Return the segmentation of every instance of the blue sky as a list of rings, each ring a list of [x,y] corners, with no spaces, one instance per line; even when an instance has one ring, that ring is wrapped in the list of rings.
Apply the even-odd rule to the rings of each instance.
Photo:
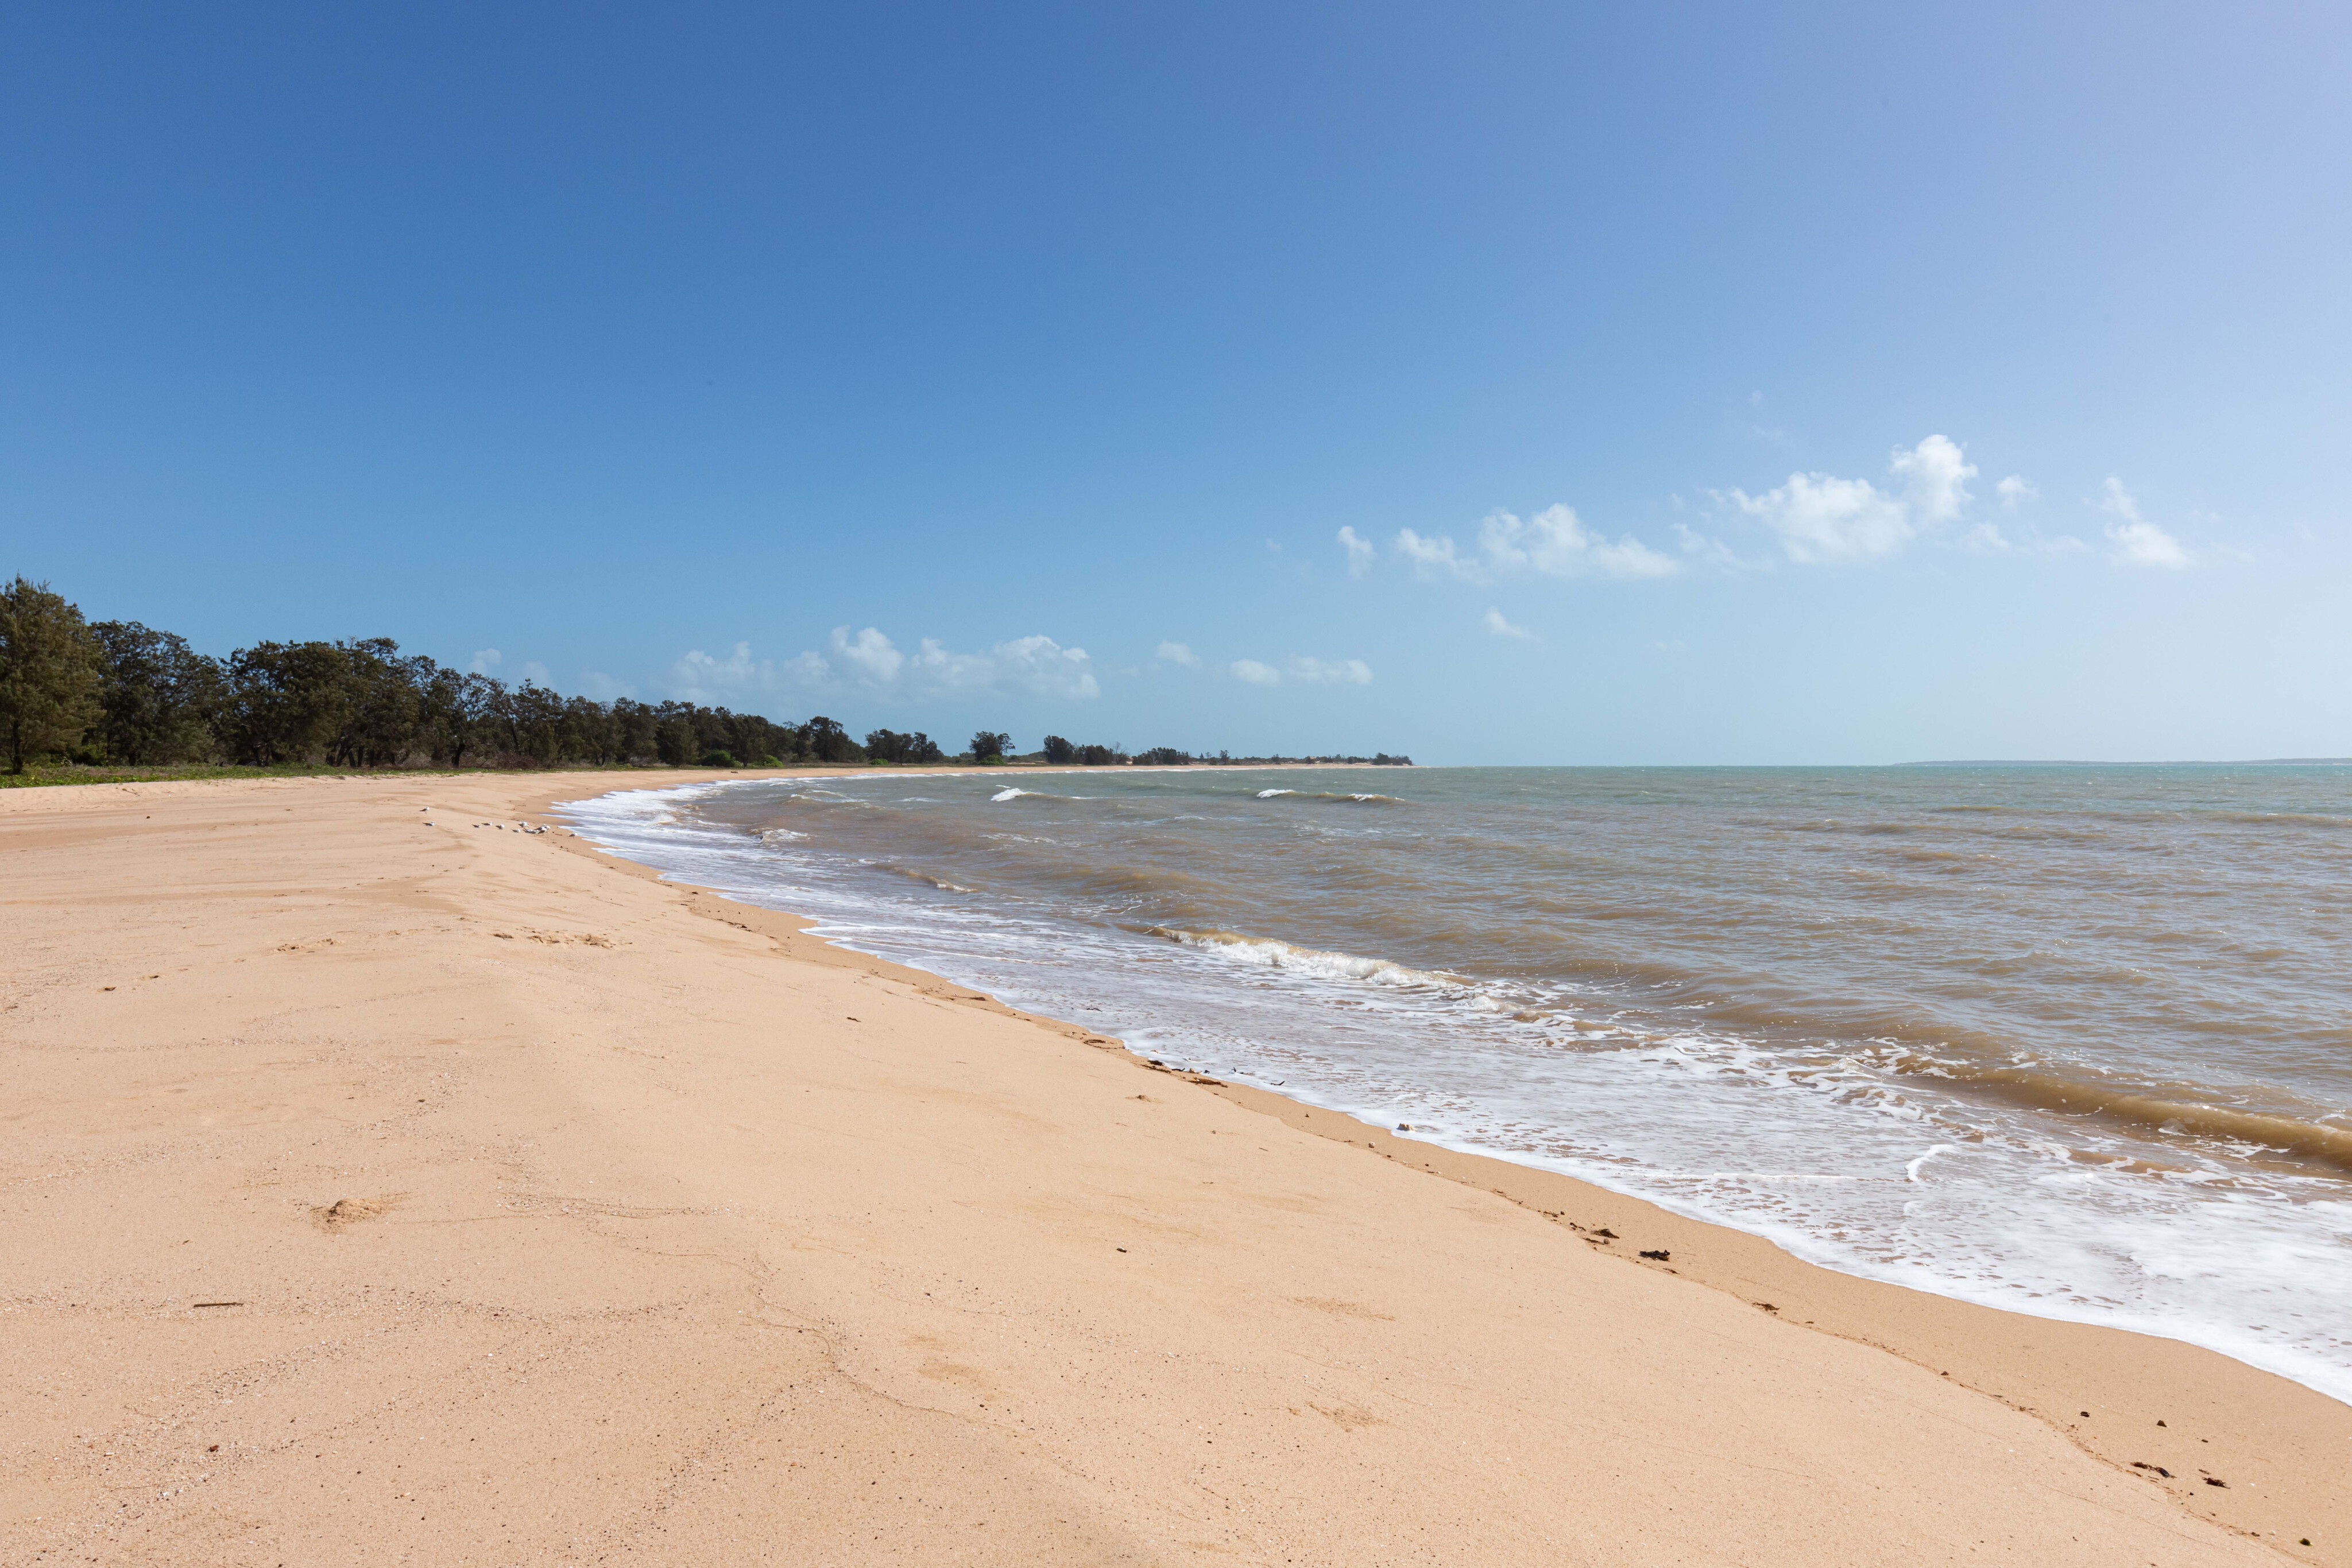
[[[0,32],[0,570],[49,579],[91,613],[175,628],[215,653],[257,638],[363,635],[592,695],[688,695],[787,717],[1209,747],[1391,750],[1459,762],[1867,762],[1948,757],[2174,758],[2352,754],[2352,14],[2342,7],[1428,5],[123,7],[15,5]]]

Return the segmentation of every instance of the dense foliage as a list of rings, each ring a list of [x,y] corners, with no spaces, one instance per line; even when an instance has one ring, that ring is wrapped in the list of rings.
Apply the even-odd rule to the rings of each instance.
[[[942,748],[922,731],[902,734],[884,728],[869,732],[865,739],[865,751],[869,760],[879,763],[900,764],[935,763],[946,760]]]
[[[86,622],[76,605],[20,576],[0,591],[0,750],[16,774],[31,761],[59,755],[86,764],[316,764],[352,768],[415,766],[530,768],[565,765],[765,766],[787,763],[912,765],[952,760],[925,733],[874,729],[860,746],[836,720],[820,716],[797,724],[690,703],[570,698],[527,680],[516,685],[402,653],[391,638],[255,643],[218,660],[193,650],[183,637],[131,622]],[[1130,761],[1123,748],[1047,737],[1041,760],[1103,765]],[[983,761],[1014,756],[1010,734],[981,730],[963,759]],[[1188,764],[1190,754],[1161,747],[1131,760]]]
[[[20,576],[0,594],[0,746],[5,746],[12,771],[21,772],[28,759],[71,747],[79,739],[96,711],[95,696],[100,683],[100,645],[76,608],[43,586],[29,583]]]
[[[37,758],[60,754],[85,763],[316,763],[354,768],[412,765],[527,767],[573,765],[813,762],[858,762],[866,755],[835,721],[820,716],[799,725],[683,702],[596,701],[440,665],[426,656],[403,655],[392,639],[254,643],[220,661],[193,651],[183,637],[131,622],[85,622],[76,606],[20,577],[0,592],[0,744],[14,772]],[[940,749],[919,736],[914,759],[938,760]]]

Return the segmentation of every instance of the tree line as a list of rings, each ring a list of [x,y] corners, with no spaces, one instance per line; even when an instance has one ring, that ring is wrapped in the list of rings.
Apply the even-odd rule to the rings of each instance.
[[[981,730],[957,758],[922,732],[869,731],[861,745],[838,721],[821,716],[796,724],[689,703],[567,697],[528,679],[517,685],[402,653],[391,638],[254,643],[220,659],[195,652],[182,636],[130,621],[86,622],[77,605],[20,576],[0,592],[0,745],[12,773],[49,757],[92,765],[320,764],[335,767],[750,766],[1017,760],[1009,733]],[[1047,737],[1038,761],[1093,764],[1194,759],[1167,747],[1131,758],[1120,748]]]

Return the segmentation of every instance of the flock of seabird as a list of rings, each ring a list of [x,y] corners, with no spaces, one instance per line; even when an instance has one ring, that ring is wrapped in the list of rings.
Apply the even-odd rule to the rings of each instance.
[[[521,833],[543,835],[550,830],[543,826],[533,826],[517,821],[511,830]],[[470,824],[475,828],[492,828],[500,831],[509,831],[507,823],[486,821]],[[429,813],[430,808],[420,808],[421,812]],[[424,825],[429,827],[435,825],[429,819]]]

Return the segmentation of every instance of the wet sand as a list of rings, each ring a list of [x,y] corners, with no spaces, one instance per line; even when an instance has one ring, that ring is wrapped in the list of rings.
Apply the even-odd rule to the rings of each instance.
[[[1112,1043],[806,937],[791,918],[726,902],[513,823],[557,799],[695,776],[509,776],[82,787],[0,793],[5,1291],[0,1561],[170,1563],[2352,1563],[2352,1408],[2190,1346],[1975,1308],[1810,1269],[1765,1244],[1555,1176],[1431,1148],[1264,1094],[1155,1071]]]

